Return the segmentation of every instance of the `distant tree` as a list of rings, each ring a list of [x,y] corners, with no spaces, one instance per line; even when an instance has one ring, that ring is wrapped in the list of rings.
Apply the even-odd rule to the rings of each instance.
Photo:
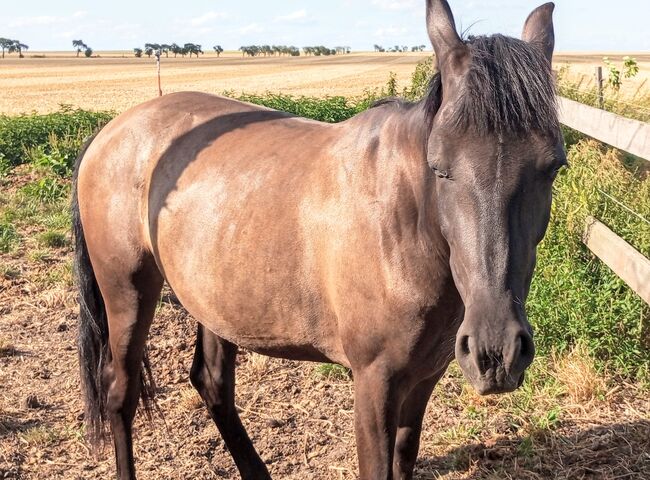
[[[88,47],[87,46],[84,52],[84,55],[88,58],[90,58],[92,56],[93,52],[92,48]]]
[[[181,53],[182,49],[178,44],[174,43],[172,43],[171,47],[170,45],[170,50],[174,55],[175,59],[177,55]]]
[[[143,51],[143,49],[139,48],[133,48],[135,57],[139,57],[138,58],[142,57]]]
[[[165,54],[166,57],[168,57],[171,50],[171,45],[165,44],[161,44],[160,47],[161,52]]]
[[[186,43],[183,48],[184,51],[191,56],[194,54],[198,58],[199,54],[203,54],[204,53],[201,48],[201,44]]]
[[[223,53],[224,50],[223,49],[220,45],[215,45],[213,48],[219,58],[220,56],[220,54]]]
[[[88,48],[86,44],[81,40],[73,40],[72,43],[73,47],[76,48],[76,56],[79,57],[79,54],[83,51],[84,51]]]
[[[8,50],[13,43],[13,40],[11,40],[7,38],[0,38],[0,47],[2,50],[2,58],[5,58],[5,50]]]
[[[145,43],[144,48],[145,52],[149,57],[150,58],[157,50],[161,50],[161,45],[156,43]]]
[[[16,40],[12,40],[12,42],[8,48],[8,53],[10,54],[16,52],[18,52],[19,56],[19,58],[24,58],[23,51],[24,50],[28,50],[29,46],[20,42],[20,41]]]

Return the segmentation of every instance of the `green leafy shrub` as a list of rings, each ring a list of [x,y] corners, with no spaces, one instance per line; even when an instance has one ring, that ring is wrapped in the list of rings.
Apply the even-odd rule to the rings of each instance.
[[[21,188],[21,193],[27,197],[27,198],[35,200],[41,203],[52,204],[66,197],[69,192],[69,186],[60,182],[56,178],[48,177],[29,183]]]
[[[85,137],[91,135],[95,130],[108,122],[115,114],[111,112],[92,112],[63,106],[60,111],[45,115],[27,114],[16,116],[0,115],[0,156],[13,166],[27,162],[26,151],[41,146],[44,154],[50,154],[52,145],[50,141],[53,136],[70,145],[77,145],[73,150],[78,151]]]
[[[351,101],[344,97],[338,96],[321,98],[305,97],[296,97],[291,95],[267,93],[263,95],[243,94],[236,97],[240,100],[278,110],[294,114],[298,116],[331,123],[339,122],[347,119],[362,111],[368,107],[367,103]]]
[[[626,164],[614,150],[604,148],[593,140],[582,140],[569,147],[568,154],[571,168],[558,177],[555,187],[552,219],[545,238],[538,251],[538,263],[528,303],[528,311],[536,333],[536,343],[540,352],[565,351],[578,343],[585,344],[601,365],[609,365],[613,370],[630,375],[641,375],[650,373],[650,346],[647,340],[650,316],[650,308],[603,263],[592,255],[581,241],[586,217],[593,214],[645,255],[650,256],[650,225],[616,205],[604,193],[632,207],[641,215],[650,218],[650,179],[637,169]]]

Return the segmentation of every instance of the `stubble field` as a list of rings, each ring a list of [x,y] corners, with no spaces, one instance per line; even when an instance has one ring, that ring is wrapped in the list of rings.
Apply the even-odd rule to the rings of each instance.
[[[580,347],[564,356],[537,357],[523,389],[504,396],[478,397],[466,383],[455,363],[436,389],[428,407],[416,479],[650,479],[650,401],[647,387],[600,371]],[[42,173],[28,165],[19,166],[0,182],[0,213],[14,222],[20,241],[0,255],[0,479],[106,479],[114,474],[111,446],[94,457],[85,444],[75,339],[77,317],[72,275],[67,196],[61,195],[51,201],[31,198],[29,186],[39,181]],[[356,477],[356,455],[353,431],[353,383],[346,371],[337,367],[275,360],[242,351],[238,357],[237,404],[242,420],[275,479],[351,479]],[[151,424],[139,415],[135,427],[135,454],[141,479],[238,479],[237,472],[217,430],[188,380],[196,325],[168,290],[159,303],[150,339],[150,353],[158,390],[159,413]],[[364,90],[384,87],[391,71],[396,73],[399,85],[405,85],[424,54],[355,54],[337,57],[243,58],[238,54],[187,59],[163,59],[163,92],[184,90],[287,93],[297,95],[362,95]],[[154,60],[100,52],[101,58],[74,58],[68,53],[36,58],[0,60],[0,113],[51,112],[65,104],[88,109],[121,111],[157,95]],[[602,56],[558,56],[556,67],[568,61],[572,72],[590,74]],[[650,56],[639,56],[642,74],[624,92],[631,97],[650,75]],[[593,141],[582,148],[599,152]]]
[[[221,94],[226,91],[253,93],[268,92],[310,96],[340,95],[347,97],[358,97],[366,91],[384,86],[390,72],[394,72],[400,86],[407,83],[417,63],[431,54],[426,52],[401,54],[385,53],[358,53],[328,57],[242,57],[240,53],[228,52],[219,58],[212,52],[198,58],[162,58],[162,87],[164,93],[192,90]],[[100,58],[76,58],[67,52],[29,52],[25,58],[8,57],[0,61],[0,90],[2,94],[0,113],[13,114],[36,112],[43,113],[57,110],[61,104],[92,110],[112,110],[120,112],[156,96],[157,91],[155,58],[136,58],[129,52],[99,52]],[[574,79],[585,75],[585,82],[592,82],[594,66],[601,63],[603,55],[574,53],[556,55],[554,68],[570,65],[570,76]],[[623,94],[630,95],[643,88],[650,77],[650,54],[639,54],[634,57],[639,61],[640,73],[634,80],[625,83]],[[611,54],[609,58],[619,62],[622,54]]]

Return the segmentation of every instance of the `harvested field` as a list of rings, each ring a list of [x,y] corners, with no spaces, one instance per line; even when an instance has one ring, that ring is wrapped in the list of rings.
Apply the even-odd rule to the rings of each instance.
[[[312,96],[340,95],[348,97],[360,96],[368,89],[380,88],[385,85],[391,71],[395,73],[399,85],[406,85],[417,63],[431,54],[423,53],[392,54],[358,53],[328,57],[270,57],[244,58],[238,53],[227,53],[218,58],[213,54],[207,54],[199,58],[162,58],[162,84],[164,93],[188,90],[194,90],[220,94],[226,91],[253,93],[269,92]],[[58,52],[29,52],[25,59],[8,57],[0,61],[0,88],[3,92],[0,113],[15,114],[34,111],[44,113],[57,110],[62,103],[86,109],[123,111],[157,95],[154,59],[136,58],[129,52],[99,52],[100,58],[77,58],[68,53]],[[570,65],[571,78],[587,77],[587,83],[593,76],[594,66],[602,64],[602,55],[588,54],[557,54],[554,68]],[[634,94],[650,76],[650,56],[646,54],[634,55],[639,62],[640,72],[636,79],[626,82],[623,93]],[[620,63],[621,54],[611,54],[610,59]]]
[[[162,86],[165,93],[188,90],[194,90],[220,94],[226,91],[257,93],[271,92],[315,96],[337,95],[356,96],[363,94],[365,90],[384,86],[391,71],[396,73],[400,84],[406,84],[417,63],[428,54],[354,54],[329,57],[275,57],[243,58],[238,54],[231,54],[218,58],[212,54],[197,58],[162,58]],[[57,110],[60,104],[69,104],[87,109],[123,111],[157,95],[154,59],[135,58],[130,54],[125,58],[118,57],[82,58],[54,56],[43,58],[6,59],[0,63],[0,87],[4,93],[0,113],[15,114],[34,110],[42,113]]]

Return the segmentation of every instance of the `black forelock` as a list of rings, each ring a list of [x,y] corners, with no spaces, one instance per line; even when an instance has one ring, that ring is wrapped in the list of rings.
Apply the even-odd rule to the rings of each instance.
[[[541,50],[528,42],[501,35],[469,37],[465,42],[469,49],[470,66],[462,81],[461,89],[446,123],[453,129],[459,131],[470,131],[479,135],[495,134],[521,134],[533,131],[556,133],[559,128],[555,87],[552,71],[548,61]],[[432,78],[425,104],[431,122],[442,102],[442,83],[439,73]]]

